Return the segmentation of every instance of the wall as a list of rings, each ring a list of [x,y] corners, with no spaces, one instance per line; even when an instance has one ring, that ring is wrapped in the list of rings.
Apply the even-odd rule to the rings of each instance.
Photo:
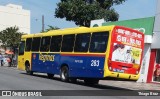
[[[142,65],[140,72],[140,78],[136,81],[139,82],[147,82],[147,78],[149,66],[150,57],[151,45],[152,44],[145,44],[144,52],[143,55],[143,59],[142,63],[141,67]]]
[[[0,30],[3,30],[7,28],[8,27],[16,26],[19,27],[20,32],[24,32],[25,33],[30,34],[30,12],[29,10],[25,10],[21,8],[23,7],[19,5],[9,4],[5,6],[0,6]]]
[[[156,69],[156,65],[160,64],[156,62],[156,57],[158,61],[159,60],[160,60],[158,56],[160,54],[157,53],[160,48],[160,0],[157,0],[157,4],[156,9],[155,19],[153,33],[153,39],[151,47],[151,58],[150,56],[151,60],[150,58],[150,63],[149,67],[148,72],[147,82],[156,82],[153,80],[154,76],[154,72],[155,70],[153,69]],[[159,80],[158,82],[160,82]]]
[[[153,40],[152,45],[151,44],[152,49],[160,49],[160,43],[159,45],[160,37],[160,0],[157,0],[157,5],[155,19],[154,27],[153,34],[154,32],[153,36]]]

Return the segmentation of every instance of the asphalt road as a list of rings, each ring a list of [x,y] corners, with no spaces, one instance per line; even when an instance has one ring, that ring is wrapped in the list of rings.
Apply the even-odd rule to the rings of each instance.
[[[48,75],[37,73],[33,75],[34,76],[28,75],[24,72],[26,71],[22,71],[15,69],[17,68],[7,67],[0,67],[0,90],[76,90],[71,92],[73,93],[73,96],[54,96],[55,97],[53,98],[66,99],[76,99],[98,99],[96,98],[103,99],[126,99],[130,98],[131,99],[135,99],[135,97],[133,96],[97,96],[74,96],[75,95],[76,95],[76,91],[82,90],[100,90],[104,89],[109,92],[114,91],[112,90],[119,92],[126,91],[130,91],[127,89],[125,89],[114,87],[102,85],[89,86],[83,85],[85,84],[81,81],[75,84],[71,83],[67,83],[60,81],[60,79],[57,75],[54,79],[50,79],[46,76]],[[21,99],[22,97],[6,97],[4,98],[7,99],[13,99],[13,98],[17,99]],[[149,99],[152,97],[145,98],[147,97],[140,97],[139,95],[139,98],[143,99]],[[85,93],[87,94],[88,91],[80,91],[84,94]],[[31,97],[35,99],[40,99],[37,97]],[[48,98],[52,99],[53,97],[46,97],[44,98]],[[154,99],[159,99],[159,97],[154,97]],[[65,94],[68,91],[64,91]],[[95,92],[94,92],[94,95],[97,93]],[[0,97],[1,99],[5,97],[1,97]],[[27,98],[28,97],[23,97],[23,98]],[[89,95],[92,93],[88,94]],[[93,93],[91,94],[93,95]]]
[[[61,79],[57,76],[53,79],[49,79],[46,74],[39,73],[35,73],[32,75],[28,75],[23,71],[17,70],[16,68],[8,67],[1,67],[0,70],[0,89],[7,90],[96,90],[105,89],[110,90],[108,89],[122,90],[126,90],[128,89],[124,89],[115,87],[101,85],[91,86],[87,86],[82,82],[84,81],[80,81],[76,84],[63,82],[59,80]]]

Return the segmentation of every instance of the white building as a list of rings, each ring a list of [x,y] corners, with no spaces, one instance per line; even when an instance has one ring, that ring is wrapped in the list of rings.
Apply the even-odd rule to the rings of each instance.
[[[6,29],[7,27],[11,27],[16,26],[19,28],[19,31],[25,33],[30,34],[30,11],[28,10],[23,9],[22,6],[19,5],[9,4],[5,6],[0,6],[0,31]]]
[[[30,11],[28,10],[23,9],[22,6],[18,5],[10,4],[5,5],[7,6],[1,6],[0,4],[0,31],[1,31],[9,27],[12,27],[17,26],[19,28],[19,32],[22,32],[26,34],[30,34]],[[1,47],[2,43],[0,39],[0,52],[4,52],[5,50],[2,48]]]

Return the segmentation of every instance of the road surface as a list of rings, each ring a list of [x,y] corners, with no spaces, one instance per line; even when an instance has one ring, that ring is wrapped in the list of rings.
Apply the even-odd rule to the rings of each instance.
[[[23,71],[17,70],[16,68],[10,67],[0,67],[0,90],[61,90],[65,92],[62,93],[66,94],[67,92],[68,90],[72,90],[73,96],[54,96],[54,99],[55,98],[64,99],[68,98],[66,99],[98,99],[126,99],[130,98],[131,99],[135,99],[135,97],[133,96],[95,96],[96,92],[94,92],[94,97],[92,92],[88,94],[88,91],[80,91],[81,90],[100,90],[104,90],[108,92],[112,92],[117,91],[117,92],[130,91],[130,90],[116,87],[101,85],[87,86],[81,81],[75,84],[71,83],[68,83],[60,81],[60,79],[57,75],[54,79],[49,79],[46,74],[36,73],[33,74],[35,75],[28,75]],[[79,91],[81,92],[77,94],[81,94],[87,93],[86,94],[90,96],[74,96],[76,95],[76,91]],[[23,97],[6,97],[5,98],[10,99],[8,98],[15,99],[20,99]],[[137,96],[140,97],[142,99],[149,99],[152,97],[143,97]],[[31,97],[35,99],[40,99],[37,97]],[[154,99],[159,99],[159,97],[154,97]],[[52,99],[53,97],[48,97],[46,98]],[[2,96],[1,99],[4,98]],[[22,98],[26,98],[28,97],[24,97]],[[67,91],[65,91],[66,89]],[[73,91],[74,89],[75,91]]]

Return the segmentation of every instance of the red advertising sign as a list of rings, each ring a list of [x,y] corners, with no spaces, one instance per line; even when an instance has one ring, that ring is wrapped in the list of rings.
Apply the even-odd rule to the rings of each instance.
[[[110,66],[114,72],[129,73],[134,73],[134,74],[138,72],[137,70],[139,70],[142,59],[142,53],[144,45],[144,34],[135,30],[130,29],[128,28],[116,26],[114,29],[112,34],[111,47],[109,59],[111,60],[111,66]]]

